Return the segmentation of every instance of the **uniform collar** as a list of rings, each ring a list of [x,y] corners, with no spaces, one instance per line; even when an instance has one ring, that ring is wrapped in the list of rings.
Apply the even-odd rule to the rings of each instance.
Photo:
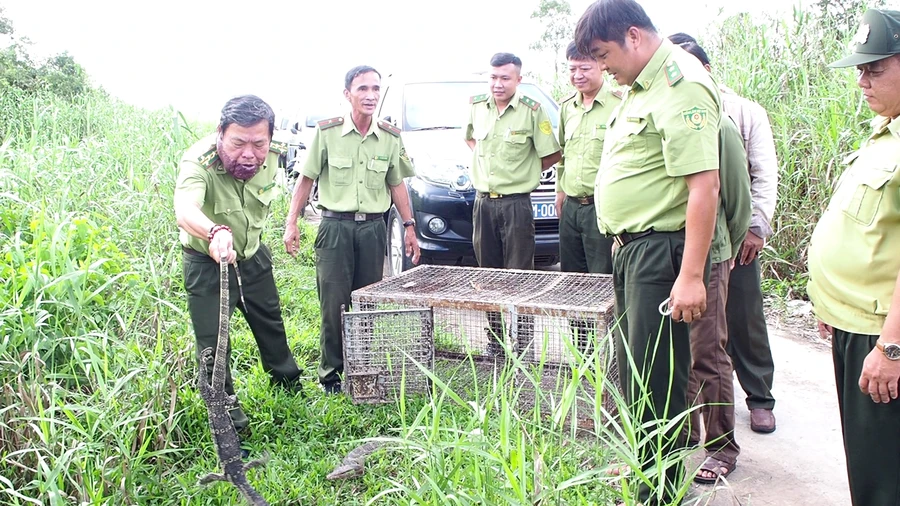
[[[510,98],[509,106],[515,109],[517,108],[520,100],[520,92],[517,87],[516,93]],[[492,93],[488,101],[488,106],[498,110],[495,99]]]
[[[352,113],[347,113],[344,118],[341,135],[343,137],[354,131],[362,137],[363,137],[356,127],[356,126],[352,119]],[[373,133],[379,140],[381,134],[377,125],[377,121],[373,115],[372,121],[366,136]]]
[[[664,38],[661,44],[654,54],[639,74],[632,86],[632,90],[641,89],[646,91],[650,88],[656,79],[664,74],[663,68],[666,61],[672,53],[674,45],[669,40]]]
[[[604,83],[594,98],[592,102],[600,105],[601,107],[605,105],[606,99],[609,94],[607,91],[608,84]],[[574,102],[574,106],[577,108],[584,108],[584,96],[582,92],[576,91]]]

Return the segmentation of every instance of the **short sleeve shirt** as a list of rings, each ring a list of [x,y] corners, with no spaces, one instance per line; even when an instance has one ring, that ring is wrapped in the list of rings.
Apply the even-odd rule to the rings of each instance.
[[[251,179],[244,181],[235,178],[226,172],[216,153],[216,134],[211,134],[196,143],[186,151],[181,160],[175,190],[176,201],[185,197],[198,204],[202,212],[215,223],[230,226],[233,236],[233,246],[239,260],[244,260],[253,256],[258,250],[264,223],[270,211],[270,203],[281,193],[274,182],[278,169],[278,150],[273,143],[265,162]],[[195,237],[182,230],[180,234],[180,241],[182,245],[203,253],[208,253],[209,241]]]
[[[320,122],[310,146],[302,174],[311,179],[319,178],[319,207],[336,212],[382,213],[388,210],[391,204],[390,186],[398,186],[407,177],[415,175],[412,163],[407,155],[398,129],[386,123],[373,121],[365,136],[361,135],[349,114],[342,118],[334,118]]]
[[[841,176],[831,199],[812,235],[809,250],[809,281],[807,290],[818,318],[829,325],[848,332],[871,335],[880,335],[890,307],[900,268],[900,161],[900,120],[880,117],[873,122],[874,133],[861,147],[844,161],[847,167]]]
[[[599,229],[606,234],[635,233],[652,229],[665,232],[677,231],[685,227],[688,192],[684,176],[719,168],[718,138],[721,104],[717,89],[712,79],[696,58],[664,40],[636,80],[610,122],[606,135],[600,169],[595,186]]]
[[[621,94],[614,93],[608,85],[604,85],[592,102],[585,107],[583,93],[577,92],[560,106],[559,143],[563,151],[562,159],[556,166],[556,190],[564,192],[567,196],[582,197],[593,195],[596,176],[599,168],[608,121],[615,109],[621,101]]]
[[[473,97],[464,139],[476,141],[473,157],[472,170],[473,187],[480,192],[493,192],[501,194],[516,194],[529,193],[539,186],[542,167],[541,158],[554,154],[560,150],[549,119],[543,107],[536,101],[517,92],[504,111],[499,111],[492,96],[484,95]]]

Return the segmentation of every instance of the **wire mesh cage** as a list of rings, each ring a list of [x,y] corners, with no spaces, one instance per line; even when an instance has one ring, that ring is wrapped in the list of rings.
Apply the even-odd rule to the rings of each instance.
[[[610,275],[425,265],[354,291],[350,296],[355,311],[395,311],[413,308],[427,308],[433,311],[432,342],[435,357],[448,360],[472,359],[482,367],[506,361],[512,354],[520,363],[541,366],[543,378],[540,388],[549,390],[568,367],[583,364],[587,357],[594,357],[593,363],[600,364],[609,384],[618,385],[618,371],[608,336],[613,319],[614,294]],[[612,402],[604,398],[604,406],[613,411]],[[586,396],[591,397],[594,391],[587,389]]]
[[[358,312],[342,312],[343,328],[344,379],[345,387],[354,403],[380,403],[389,402],[398,396],[402,387],[406,393],[424,393],[430,390],[430,380],[417,363],[429,370],[433,369],[434,346],[433,341],[433,313],[430,308],[420,309],[382,310]]]

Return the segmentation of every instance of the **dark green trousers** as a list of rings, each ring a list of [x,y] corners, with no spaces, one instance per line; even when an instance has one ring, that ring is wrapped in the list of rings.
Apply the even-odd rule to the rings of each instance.
[[[843,434],[852,504],[856,506],[900,506],[900,399],[885,404],[872,402],[872,398],[860,391],[858,384],[866,356],[872,351],[879,336],[854,334],[834,328],[833,345],[833,357],[838,398]]]
[[[658,233],[636,240],[617,249],[613,257],[613,273],[616,315],[618,319],[617,355],[621,387],[635,423],[651,423],[651,429],[687,410],[687,390],[691,361],[689,325],[673,322],[671,318],[660,314],[659,306],[669,296],[681,267],[685,237],[682,231],[673,233]],[[657,469],[661,463],[656,453],[659,448],[663,458],[686,445],[682,427],[676,427],[637,450],[644,470]],[[670,464],[665,470],[665,483],[658,491],[641,484],[637,499],[646,504],[669,504],[674,490],[684,477],[684,465]],[[631,368],[626,353],[626,347],[635,362],[635,369]],[[642,393],[638,382],[648,388]]]
[[[230,315],[236,307],[241,311],[251,330],[258,347],[263,368],[271,377],[273,384],[291,385],[299,380],[300,372],[288,345],[280,305],[280,301],[273,275],[271,251],[262,243],[256,254],[248,259],[238,262],[242,280],[245,308],[241,303],[235,268],[230,268],[229,285]],[[188,305],[195,335],[197,353],[208,347],[216,347],[218,335],[219,303],[219,265],[209,255],[183,252],[183,273]],[[235,428],[240,431],[249,424],[249,419],[238,405],[231,413]],[[231,347],[229,341],[225,386],[226,393],[235,394],[231,370]],[[211,375],[213,364],[207,366],[207,373]]]
[[[529,194],[511,195],[493,199],[484,197],[479,193],[475,201],[473,213],[473,243],[476,259],[479,267],[534,270],[535,234],[533,212]]]
[[[775,402],[771,389],[773,384],[774,366],[765,319],[760,281],[760,267],[758,259],[754,259],[750,264],[744,265],[736,264],[730,275],[726,313],[728,329],[728,341],[726,350],[732,358],[733,368],[746,395],[748,409],[773,409]]]
[[[343,352],[341,310],[342,304],[349,312],[351,301],[351,292],[381,280],[383,276],[386,246],[386,223],[380,219],[359,222],[332,218],[323,218],[318,228],[318,234],[315,241],[317,286],[319,298],[321,317],[320,343],[321,357],[318,373],[320,382],[327,383],[338,381],[343,370]]]
[[[613,240],[600,232],[598,226],[596,213],[594,204],[582,204],[571,198],[566,198],[563,204],[559,227],[560,270],[566,272],[599,273],[612,274],[612,256],[611,249]]]

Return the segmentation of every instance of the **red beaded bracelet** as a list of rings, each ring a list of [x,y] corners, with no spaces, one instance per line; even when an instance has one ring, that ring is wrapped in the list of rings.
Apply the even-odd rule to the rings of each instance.
[[[217,224],[212,227],[208,233],[207,237],[209,242],[211,242],[216,233],[223,230],[227,230],[230,234],[231,232],[230,226],[222,225]]]

